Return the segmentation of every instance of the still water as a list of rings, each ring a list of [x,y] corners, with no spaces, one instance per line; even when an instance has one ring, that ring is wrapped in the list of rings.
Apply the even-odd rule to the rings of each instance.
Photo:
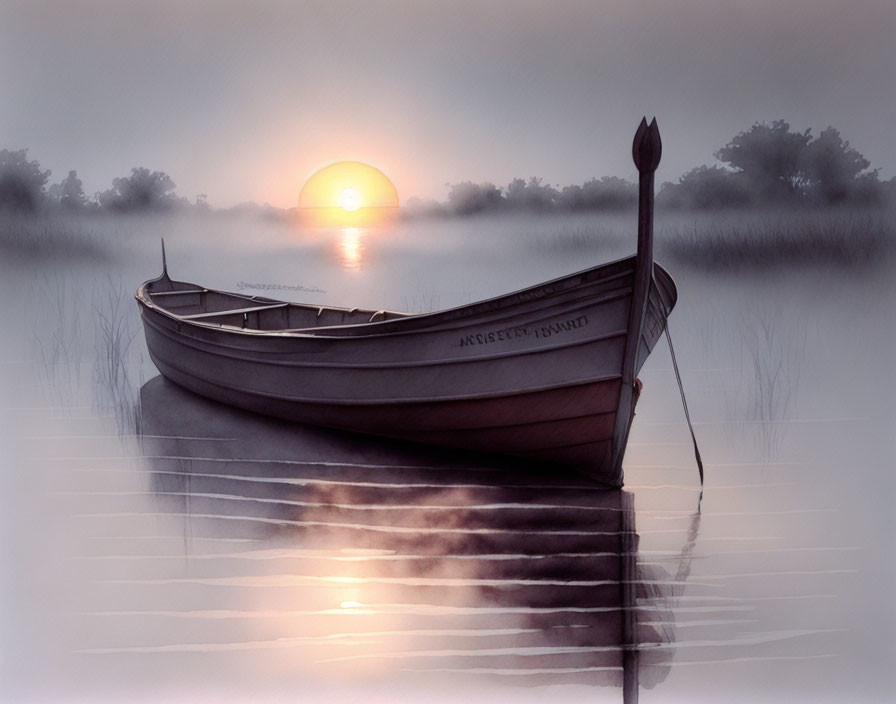
[[[201,400],[159,378],[146,354],[132,290],[159,271],[158,236],[165,235],[171,275],[213,287],[301,301],[422,312],[488,297],[627,254],[634,249],[631,224],[569,217],[402,224],[379,230],[300,231],[275,223],[223,219],[107,220],[83,224],[105,253],[5,262],[1,286],[9,308],[0,350],[2,402],[2,694],[7,701],[539,701],[656,702],[889,701],[896,690],[894,632],[894,379],[890,365],[896,348],[892,273],[886,266],[859,272],[829,268],[725,273],[663,260],[678,282],[680,299],[670,324],[707,473],[702,494],[668,352],[660,343],[640,374],[645,384],[625,461],[626,488],[611,492],[555,468],[524,472],[512,463],[385,443],[271,421]]]

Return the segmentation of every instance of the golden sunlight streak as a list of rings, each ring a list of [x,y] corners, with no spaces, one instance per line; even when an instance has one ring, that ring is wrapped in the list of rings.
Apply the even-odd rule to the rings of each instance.
[[[339,248],[339,257],[344,268],[351,270],[359,270],[361,267],[363,248],[361,239],[362,229],[354,227],[344,228],[340,231]]]
[[[354,226],[374,224],[390,218],[397,212],[399,201],[396,187],[383,172],[369,165],[354,161],[343,161],[331,164],[315,172],[306,182],[300,191],[298,206],[302,220],[311,225],[327,227]]]

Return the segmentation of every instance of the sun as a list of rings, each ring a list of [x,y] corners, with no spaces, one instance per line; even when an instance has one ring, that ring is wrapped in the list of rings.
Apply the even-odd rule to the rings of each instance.
[[[345,211],[353,212],[359,209],[362,204],[362,197],[358,190],[351,188],[347,188],[340,193],[339,200],[339,204]]]
[[[370,165],[355,161],[340,161],[326,166],[316,171],[307,179],[300,192],[298,201],[299,211],[305,221],[315,225],[330,226],[358,226],[380,221],[396,212],[399,204],[398,193],[392,181],[380,170]]]

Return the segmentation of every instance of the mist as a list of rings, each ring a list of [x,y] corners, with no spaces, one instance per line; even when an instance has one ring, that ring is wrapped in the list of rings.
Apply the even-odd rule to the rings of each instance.
[[[634,543],[641,656],[636,665],[643,701],[699,697],[777,701],[783,696],[840,702],[859,688],[874,702],[893,685],[882,664],[892,657],[886,611],[894,574],[886,558],[893,487],[885,428],[892,421],[885,378],[894,340],[887,322],[892,255],[862,257],[854,239],[870,228],[837,229],[852,246],[811,256],[792,214],[759,221],[706,214],[694,241],[691,219],[659,218],[658,258],[676,274],[681,297],[670,324],[708,474],[702,498],[669,357],[660,347],[641,373],[644,389],[626,459],[626,490],[608,492],[555,469],[529,472],[500,461],[380,443],[271,421],[201,400],[162,380],[149,360],[131,297],[134,283],[159,273],[158,233],[165,232],[171,275],[217,287],[342,306],[363,304],[415,313],[467,303],[631,252],[633,215],[524,215],[392,223],[381,231],[302,230],[286,222],[170,214],[51,220],[21,234],[44,248],[4,258],[4,293],[20,312],[4,342],[4,540],[11,541],[4,563],[4,687],[11,698],[116,700],[125,694],[165,701],[217,692],[227,700],[279,701],[285,688],[315,701],[334,691],[375,699],[383,686],[412,699],[463,674],[466,699],[513,700],[558,688],[558,700],[621,698],[619,571],[628,563],[606,532]],[[821,242],[826,214],[813,214],[801,224]],[[841,373],[846,354],[858,354],[859,375]],[[782,245],[789,236],[801,243],[792,257]],[[87,246],[53,254],[65,241]]]

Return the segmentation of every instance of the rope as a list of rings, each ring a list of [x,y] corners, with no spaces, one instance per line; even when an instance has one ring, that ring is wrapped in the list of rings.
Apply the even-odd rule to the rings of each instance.
[[[669,331],[668,320],[667,318],[665,327],[665,331],[674,370],[680,393],[684,412],[693,443],[696,461],[698,468],[701,486],[704,484],[704,470],[702,461],[692,424],[679,370]]]

